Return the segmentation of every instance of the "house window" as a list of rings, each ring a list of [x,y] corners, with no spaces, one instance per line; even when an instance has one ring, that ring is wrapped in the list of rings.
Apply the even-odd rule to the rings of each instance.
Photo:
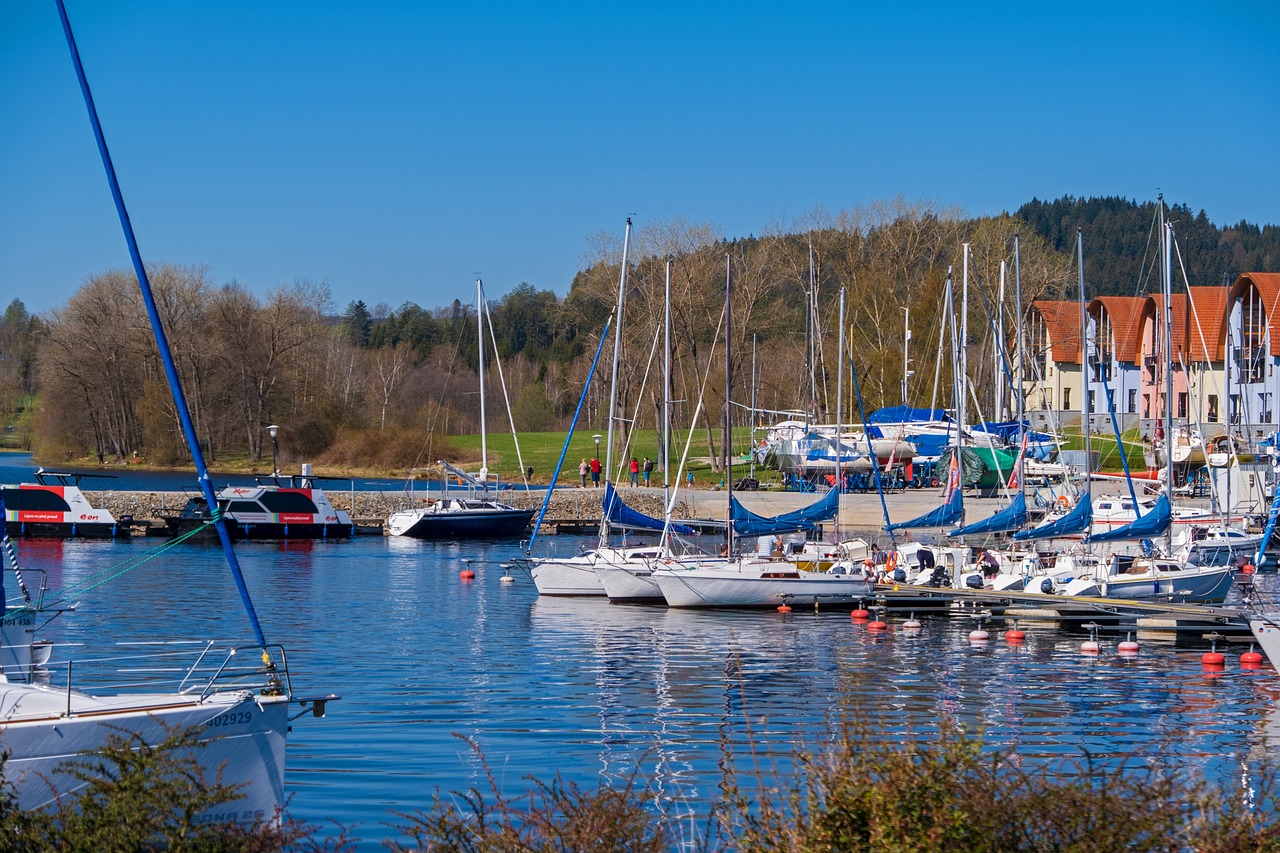
[[[1143,402],[1142,417],[1145,419],[1150,418],[1150,394],[1143,394]]]
[[[1208,396],[1208,411],[1207,420],[1211,422],[1216,422],[1219,420],[1218,409],[1218,396],[1212,394]]]
[[[1188,393],[1184,392],[1180,392],[1178,395],[1178,411],[1177,416],[1180,418],[1187,418]]]
[[[1136,389],[1128,389],[1128,400],[1127,411],[1130,413],[1137,413],[1137,393]]]
[[[1231,424],[1241,424],[1240,401],[1240,395],[1236,394],[1229,395],[1230,412],[1229,417]]]
[[[1091,413],[1097,411],[1096,406],[1096,393],[1093,389],[1088,392],[1088,399],[1089,403],[1088,408]]]
[[[1062,409],[1067,410],[1071,408],[1070,397],[1071,399],[1071,389],[1068,388],[1063,390]]]

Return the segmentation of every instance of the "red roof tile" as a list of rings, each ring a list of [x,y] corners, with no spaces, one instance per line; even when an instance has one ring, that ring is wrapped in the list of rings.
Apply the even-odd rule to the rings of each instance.
[[[1139,336],[1142,308],[1145,302],[1145,297],[1104,296],[1095,298],[1089,305],[1090,314],[1098,315],[1104,311],[1109,319],[1113,330],[1115,349],[1115,358],[1119,361],[1137,362],[1139,355]]]
[[[1052,349],[1053,361],[1057,363],[1080,363],[1080,310],[1078,301],[1056,300],[1036,300],[1030,305],[1031,309],[1039,313],[1043,319]]]

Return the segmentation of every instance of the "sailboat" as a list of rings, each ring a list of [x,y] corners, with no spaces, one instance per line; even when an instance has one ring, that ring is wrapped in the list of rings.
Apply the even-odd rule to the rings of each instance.
[[[802,571],[771,549],[737,556],[728,560],[691,566],[671,565],[655,568],[651,576],[670,607],[763,607],[796,604],[849,603],[870,597],[874,592],[874,584],[846,561],[833,564],[824,571]],[[748,512],[733,498],[732,445],[732,364],[730,356],[731,258],[726,255],[726,353],[724,442],[726,466],[725,477],[730,508],[727,550],[732,555],[735,536],[757,536],[766,546],[776,534],[813,528],[816,517],[834,517],[839,507],[839,486],[834,487],[815,506],[772,519],[765,519]]]
[[[485,341],[484,320],[485,304],[482,279],[476,278],[479,363],[481,454],[482,465],[478,478],[440,459],[438,463],[445,471],[472,487],[468,497],[449,497],[446,478],[446,494],[442,499],[429,502],[427,506],[393,512],[386,521],[386,528],[390,535],[426,539],[496,538],[518,536],[529,526],[534,510],[517,508],[477,494],[489,491],[484,384]]]
[[[1086,536],[1085,542],[1090,545],[1119,541],[1139,541],[1144,543],[1144,555],[1112,554],[1109,560],[1099,560],[1094,570],[1063,584],[1059,590],[1064,595],[1113,597],[1131,599],[1157,598],[1198,603],[1222,601],[1231,587],[1233,566],[1195,566],[1172,556],[1173,490],[1172,478],[1165,477],[1165,491],[1144,513],[1125,525]],[[1172,225],[1163,220],[1163,205],[1161,201],[1160,242],[1164,299],[1164,338],[1167,347],[1172,338]],[[1165,435],[1172,435],[1172,372],[1166,369],[1163,422]],[[1165,537],[1164,555],[1156,555],[1152,540]],[[1087,364],[1088,340],[1081,354],[1082,375]],[[1089,445],[1089,430],[1085,428],[1086,458]],[[1081,288],[1083,300],[1083,275],[1081,271]]]
[[[267,641],[254,609],[224,519],[213,519],[255,638],[245,645],[220,648],[213,644],[194,646],[195,659],[180,667],[170,659],[174,644],[148,650],[146,661],[126,662],[105,692],[88,692],[93,673],[104,665],[106,656],[98,648],[79,669],[71,661],[40,666],[45,658],[58,652],[35,642],[34,631],[51,615],[42,597],[23,586],[15,552],[5,536],[3,551],[22,596],[6,602],[0,626],[4,687],[0,695],[0,737],[6,749],[5,783],[13,786],[20,808],[37,808],[75,793],[74,786],[86,784],[65,773],[66,759],[103,747],[112,736],[128,735],[155,746],[177,729],[197,729],[202,747],[190,753],[209,779],[242,786],[239,799],[195,820],[278,821],[284,802],[285,745],[295,701],[318,717],[333,698],[301,699],[294,696],[283,648]],[[175,405],[203,492],[210,505],[216,504],[213,488],[101,128],[64,5],[58,0],[58,11]],[[141,685],[123,682],[123,675],[162,671],[170,681]],[[66,683],[54,684],[53,672],[65,673]]]

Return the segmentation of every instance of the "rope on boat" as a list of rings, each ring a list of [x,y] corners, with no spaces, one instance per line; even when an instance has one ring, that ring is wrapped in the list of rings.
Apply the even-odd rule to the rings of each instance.
[[[57,606],[116,579],[152,560],[210,527],[215,521],[211,520],[156,547],[136,557],[123,561],[89,576],[82,581],[59,590],[46,605],[56,609]]]

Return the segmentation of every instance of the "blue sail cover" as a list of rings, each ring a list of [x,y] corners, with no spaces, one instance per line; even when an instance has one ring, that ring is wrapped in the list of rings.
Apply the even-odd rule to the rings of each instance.
[[[773,535],[811,529],[821,522],[834,518],[838,510],[839,500],[839,491],[832,487],[823,498],[805,508],[770,518],[759,516],[746,509],[735,497],[731,498],[730,518],[736,536],[756,536]]]
[[[1073,535],[1086,531],[1092,523],[1092,506],[1090,494],[1086,492],[1071,511],[1057,520],[1032,529],[1018,532],[1012,538],[1017,541],[1027,541]]]
[[[1169,528],[1172,519],[1170,503],[1166,495],[1162,494],[1157,500],[1151,511],[1139,517],[1130,523],[1103,533],[1086,537],[1086,541],[1092,543],[1143,539],[1161,535]]]
[[[956,537],[983,534],[1000,533],[1020,530],[1027,523],[1027,514],[1025,496],[1019,491],[1009,506],[986,519],[950,531],[949,536]]]
[[[950,499],[941,506],[923,515],[911,520],[888,525],[886,531],[910,528],[937,527],[944,527],[961,522],[963,515],[963,491],[959,487],[952,491]]]
[[[606,480],[603,504],[605,517],[611,525],[633,529],[660,531],[664,529],[664,521],[647,515],[627,506],[617,493],[612,483]],[[682,535],[691,535],[695,532],[690,527],[672,522],[670,528],[672,532]]]
[[[915,408],[904,406],[897,406],[879,409],[867,418],[867,422],[871,424],[888,423],[892,424],[914,422],[945,421],[950,420],[945,410],[939,409]]]
[[[1280,516],[1280,484],[1275,489],[1274,499],[1268,514],[1263,537],[1258,546],[1254,561],[1255,566],[1260,567],[1264,564],[1265,556],[1265,550],[1268,546],[1277,525],[1277,520]]]

